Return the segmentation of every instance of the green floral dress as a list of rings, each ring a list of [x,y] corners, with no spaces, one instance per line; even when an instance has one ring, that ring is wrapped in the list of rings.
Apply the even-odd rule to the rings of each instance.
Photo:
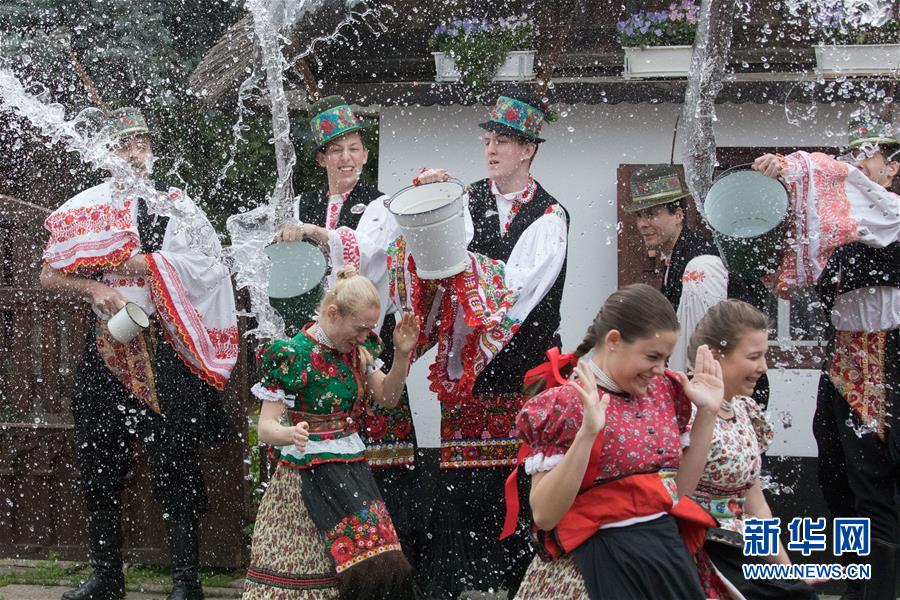
[[[245,600],[306,600],[310,598],[330,598],[350,580],[367,580],[386,597],[390,597],[401,587],[409,585],[412,570],[403,553],[397,534],[365,456],[366,448],[358,433],[358,412],[362,410],[367,375],[382,367],[378,357],[383,345],[374,333],[361,345],[376,361],[364,367],[359,349],[344,355],[316,341],[304,329],[291,340],[275,340],[258,353],[263,379],[251,388],[254,395],[264,401],[283,402],[290,423],[308,422],[310,438],[303,451],[290,444],[272,449],[278,465],[261,504],[255,530],[244,596]],[[352,577],[349,572],[363,570]]]
[[[274,340],[260,352],[260,364],[263,375],[261,381],[252,387],[253,394],[264,401],[279,401],[284,403],[291,423],[309,422],[311,436],[304,452],[291,445],[274,448],[273,453],[279,463],[299,468],[307,468],[327,462],[350,462],[364,460],[365,447],[358,434],[357,415],[361,409],[367,375],[380,367],[381,340],[374,333],[361,345],[377,360],[364,371],[357,352],[342,354],[319,343],[304,330],[290,340]]]

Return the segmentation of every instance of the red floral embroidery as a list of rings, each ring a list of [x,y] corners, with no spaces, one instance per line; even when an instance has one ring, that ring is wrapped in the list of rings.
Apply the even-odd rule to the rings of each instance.
[[[411,419],[403,419],[395,422],[392,429],[395,437],[401,440],[405,440],[409,438],[413,428]]]
[[[345,264],[352,265],[358,270],[360,269],[360,252],[354,231],[346,227],[342,227],[337,230],[341,241],[342,257]]]
[[[321,353],[314,351],[310,352],[310,363],[315,370],[321,372],[325,372],[327,369],[329,364]]]
[[[511,108],[506,111],[504,115],[504,119],[508,122],[513,123],[517,123],[519,120],[519,116],[518,112],[515,108]]]
[[[215,350],[215,355],[217,359],[224,360],[236,357],[239,352],[239,333],[237,327],[236,326],[223,329],[213,328],[206,329]]]
[[[388,432],[388,423],[387,418],[383,415],[375,413],[366,416],[365,432],[368,438],[375,441],[381,441]]]
[[[125,200],[122,209],[116,208],[109,204],[103,204],[74,208],[69,210],[55,212],[46,219],[45,226],[51,233],[51,243],[60,243],[75,237],[92,233],[102,233],[119,230],[127,230],[132,227],[131,200]]]
[[[330,134],[334,131],[336,126],[331,120],[326,118],[322,120],[320,127],[326,134]]]
[[[706,276],[705,271],[688,271],[683,274],[682,279],[682,283],[701,283],[705,280]]]
[[[442,452],[441,459],[441,467],[468,467],[511,466],[515,464],[518,443],[514,420],[524,401],[524,395],[511,393],[486,396],[475,396],[462,403],[442,406],[441,425]]]
[[[384,552],[392,550],[400,550],[400,546],[394,526],[383,501],[372,501],[369,505],[354,514],[344,518],[326,535],[326,543],[335,562],[336,572],[340,573],[350,567]]]

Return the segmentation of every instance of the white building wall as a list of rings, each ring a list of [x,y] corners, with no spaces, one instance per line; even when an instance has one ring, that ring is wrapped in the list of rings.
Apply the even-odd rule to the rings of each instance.
[[[559,105],[560,120],[543,127],[547,142],[541,145],[532,170],[536,179],[568,209],[571,217],[568,271],[562,307],[562,335],[565,349],[575,346],[606,296],[616,288],[617,269],[616,240],[616,169],[622,163],[668,163],[672,144],[672,129],[682,106],[671,104]],[[407,185],[423,166],[442,167],[466,182],[485,177],[479,123],[486,119],[486,107],[433,106],[429,107],[385,107],[380,111],[379,188],[389,194]],[[825,146],[839,144],[850,113],[846,107],[787,107],[783,104],[718,106],[716,130],[718,146]],[[816,452],[811,430],[817,376],[816,372],[772,369],[770,406],[778,434],[769,455],[814,456]],[[429,361],[421,360],[414,368],[409,381],[417,432],[422,447],[439,445],[439,414],[435,397],[428,391],[424,365]],[[675,147],[675,163],[681,163],[680,142]],[[790,420],[788,429],[779,424]],[[790,124],[800,116],[799,124]]]

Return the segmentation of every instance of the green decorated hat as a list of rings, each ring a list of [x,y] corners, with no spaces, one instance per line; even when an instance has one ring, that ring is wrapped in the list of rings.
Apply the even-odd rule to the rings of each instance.
[[[313,142],[316,147],[321,149],[329,142],[341,136],[354,131],[363,131],[363,125],[353,113],[347,102],[343,97],[335,95],[323,98],[312,105],[309,110],[312,116],[310,120],[310,128]]]
[[[543,107],[544,103],[535,93],[521,96],[500,96],[490,114],[490,120],[479,125],[484,129],[495,132],[518,136],[535,143],[546,141],[538,136],[546,117]]]
[[[671,165],[654,165],[636,170],[632,175],[630,183],[631,201],[625,208],[626,213],[633,213],[659,205],[675,202],[690,195],[690,193],[682,183],[677,170]]]
[[[149,134],[150,131],[142,114],[138,109],[131,107],[124,107],[113,110],[110,116],[111,133],[109,138],[117,140],[136,135]]]
[[[848,149],[854,149],[867,143],[871,144],[888,145],[897,145],[898,141],[891,124],[877,121],[862,122],[851,125],[849,133]]]

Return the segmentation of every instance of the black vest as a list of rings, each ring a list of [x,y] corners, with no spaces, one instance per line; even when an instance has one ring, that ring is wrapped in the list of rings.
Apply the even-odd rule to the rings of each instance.
[[[668,272],[668,277],[663,280],[661,291],[677,312],[683,289],[682,277],[688,263],[698,256],[707,255],[720,256],[718,248],[712,241],[689,229],[684,227],[674,247]],[[768,312],[768,302],[769,294],[762,283],[749,280],[733,273],[729,273],[727,292],[727,297],[742,300],[752,305],[763,312]]]
[[[900,242],[895,242],[883,248],[874,248],[861,243],[854,243],[840,247],[834,251],[817,283],[817,290],[826,310],[830,312],[838,295],[859,289],[871,287],[892,287],[900,289]]]
[[[488,365],[475,381],[474,394],[496,392],[517,392],[521,390],[525,372],[544,361],[546,349],[562,345],[558,331],[560,324],[560,305],[565,281],[566,267],[565,261],[556,281],[544,297],[529,314],[509,343]],[[558,205],[565,212],[568,228],[568,214],[563,207],[538,184],[534,198],[514,217],[506,234],[501,237],[499,216],[489,180],[485,179],[470,185],[469,205],[474,227],[474,236],[468,250],[507,262],[516,243],[527,228],[545,213],[551,205]]]
[[[365,205],[383,195],[377,188],[359,182],[351,191],[347,199],[342,206],[337,222],[339,226],[357,229]],[[326,214],[329,198],[327,190],[320,190],[301,193],[299,197],[299,218],[301,222],[313,224],[322,227],[326,227]],[[354,212],[353,206],[363,205]]]

